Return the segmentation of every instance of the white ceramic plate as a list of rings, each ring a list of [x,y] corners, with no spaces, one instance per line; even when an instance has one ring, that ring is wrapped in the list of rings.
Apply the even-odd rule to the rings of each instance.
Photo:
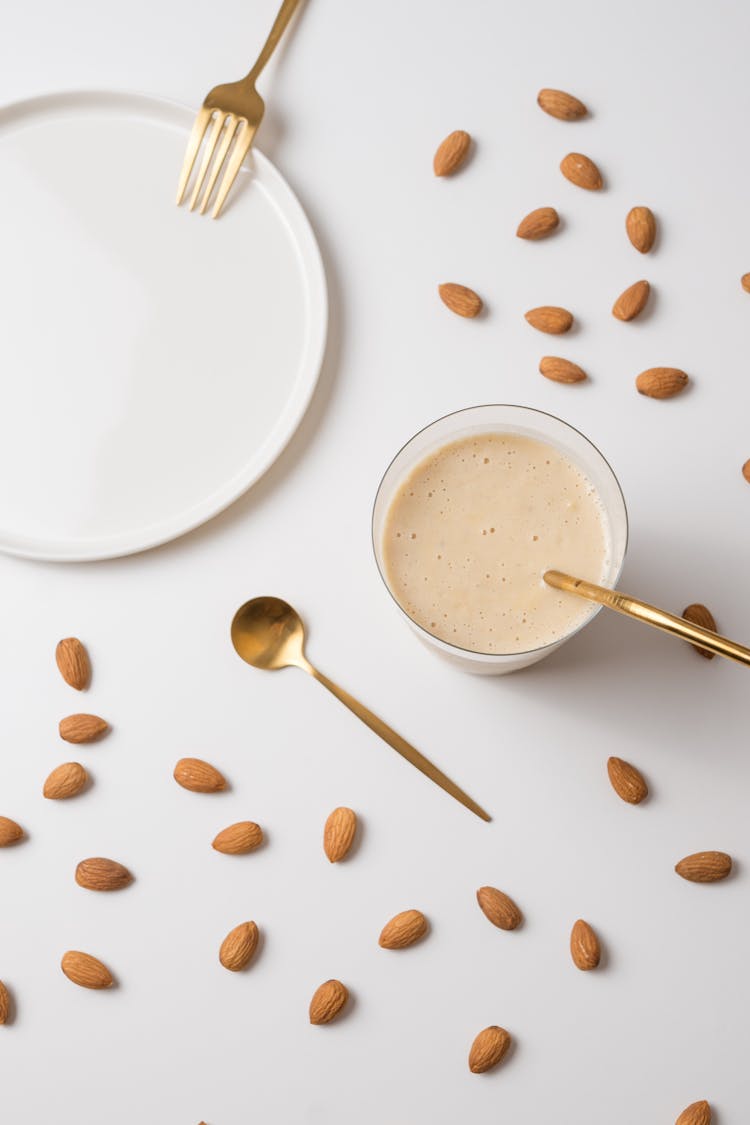
[[[176,186],[192,112],[159,100],[127,94],[78,93],[36,98],[0,111],[0,550],[29,557],[59,560],[99,559],[131,553],[174,538],[211,517],[244,492],[275,460],[301,420],[317,381],[325,344],[328,304],[320,254],[305,214],[284,180],[264,156],[254,149],[218,222],[174,206]]]

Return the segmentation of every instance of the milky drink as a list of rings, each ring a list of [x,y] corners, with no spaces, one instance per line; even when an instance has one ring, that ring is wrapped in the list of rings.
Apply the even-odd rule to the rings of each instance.
[[[476,434],[446,444],[417,464],[396,490],[385,519],[382,547],[385,575],[395,598],[410,617],[431,634],[455,646],[478,653],[507,654],[526,652],[557,642],[585,622],[597,607],[547,586],[541,577],[546,569],[557,569],[594,582],[601,582],[610,568],[610,538],[607,516],[598,492],[583,471],[569,457],[542,441],[508,432],[496,431]]]

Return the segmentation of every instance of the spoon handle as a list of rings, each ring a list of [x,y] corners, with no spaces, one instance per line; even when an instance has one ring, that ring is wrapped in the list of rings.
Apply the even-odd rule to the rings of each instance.
[[[490,821],[490,815],[424,756],[382,720],[351,695],[311,665],[305,662],[305,669],[369,727],[403,757],[445,791],[484,821]]]
[[[663,631],[669,633],[709,651],[750,666],[750,649],[714,632],[618,591],[599,586],[555,570],[550,570],[544,573],[544,581],[549,585],[598,603],[624,615],[632,617]]]

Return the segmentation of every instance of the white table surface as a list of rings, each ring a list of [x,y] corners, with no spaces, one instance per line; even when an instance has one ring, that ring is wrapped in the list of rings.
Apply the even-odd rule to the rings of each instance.
[[[315,403],[290,447],[262,482],[224,514],[188,537],[140,557],[93,565],[47,565],[2,558],[0,811],[26,825],[31,840],[0,855],[0,973],[18,1002],[15,1023],[0,1030],[2,1119],[12,1125],[331,1123],[670,1123],[690,1101],[709,1098],[719,1125],[748,1121],[748,820],[747,671],[606,615],[539,668],[495,680],[471,678],[438,661],[402,626],[381,585],[369,549],[369,506],[385,463],[408,435],[443,412],[484,401],[520,402],[561,414],[600,444],[622,480],[632,523],[623,587],[676,610],[704,600],[728,634],[750,639],[747,591],[750,492],[739,471],[750,452],[750,300],[738,280],[750,267],[747,53],[750,9],[738,3],[522,4],[348,3],[312,0],[262,85],[270,108],[258,142],[296,188],[321,240],[332,297],[330,346]],[[222,3],[220,20],[198,4],[137,0],[123,6],[44,0],[6,12],[0,49],[0,100],[69,88],[131,88],[197,104],[208,86],[244,71],[272,21],[275,0]],[[264,591],[288,597],[310,621],[310,655],[441,764],[494,813],[492,825],[481,824],[400,760],[301,672],[267,677],[240,664],[228,642],[228,621],[239,602]],[[111,855],[132,867],[138,881],[122,895],[94,896],[74,885],[74,863],[90,854]],[[352,861],[332,868],[321,853],[322,822],[337,803],[357,809],[365,828]],[[106,995],[75,989],[58,969],[65,948],[86,948],[109,962],[122,984]],[[215,951],[226,930],[252,916],[265,934],[257,964],[239,977],[220,968]],[[433,931],[423,945],[399,955],[379,950],[376,937],[389,915],[414,905],[428,913]],[[83,702],[56,674],[54,643],[73,632],[89,644],[96,678]],[[232,791],[211,798],[180,791],[170,776],[177,757],[203,755],[226,771]],[[692,886],[672,872],[682,854],[715,847],[736,856],[736,874],[724,885]],[[471,1076],[465,1059],[475,1032],[494,1022],[511,1030],[517,1048],[490,1076]],[[56,734],[58,718],[82,707],[105,715],[115,730],[102,745],[71,755]],[[91,767],[95,787],[77,802],[44,802],[40,784],[53,765],[77,755]],[[356,999],[348,1017],[327,1028],[310,1028],[306,1009],[314,987],[331,975],[346,981]],[[227,859],[208,846],[217,828],[247,816],[267,828],[268,846],[250,857]],[[695,383],[682,398],[660,403],[635,394],[633,376],[652,364],[683,366]],[[452,182],[435,181],[430,162],[438,141],[456,127],[478,139],[472,164]],[[512,935],[493,930],[476,907],[474,890],[490,882],[516,897],[527,923]],[[582,975],[569,962],[568,930],[579,915],[598,928],[607,951],[601,971]],[[531,330],[521,313],[536,303],[564,303],[580,317],[580,329],[558,345]],[[642,766],[654,795],[635,809],[613,795],[604,764],[611,753]],[[541,85],[569,88],[593,107],[591,120],[569,126],[542,115],[534,101]],[[440,281],[465,281],[486,297],[490,315],[474,324],[451,316],[435,296]],[[592,196],[563,181],[557,163],[569,149],[590,153],[602,167],[608,190]],[[617,324],[608,311],[618,291],[644,275],[656,287],[652,308],[640,324]],[[626,241],[623,216],[637,202],[653,206],[661,230],[655,253],[642,259]],[[525,212],[545,203],[559,207],[566,228],[545,244],[522,243],[513,233]],[[556,386],[536,372],[541,354],[564,353],[591,372],[590,385]]]

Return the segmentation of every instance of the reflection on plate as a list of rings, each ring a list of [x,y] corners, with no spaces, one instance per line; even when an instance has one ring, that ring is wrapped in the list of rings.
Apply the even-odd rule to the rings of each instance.
[[[0,275],[0,550],[30,557],[63,560],[107,558],[140,550],[180,535],[214,515],[246,490],[272,464],[298,425],[314,390],[323,356],[327,317],[325,281],[319,251],[303,210],[278,172],[256,149],[242,171],[222,218],[215,222],[174,206],[176,183],[193,113],[169,103],[133,95],[90,93],[43,97],[0,110],[0,244],[3,248]]]

